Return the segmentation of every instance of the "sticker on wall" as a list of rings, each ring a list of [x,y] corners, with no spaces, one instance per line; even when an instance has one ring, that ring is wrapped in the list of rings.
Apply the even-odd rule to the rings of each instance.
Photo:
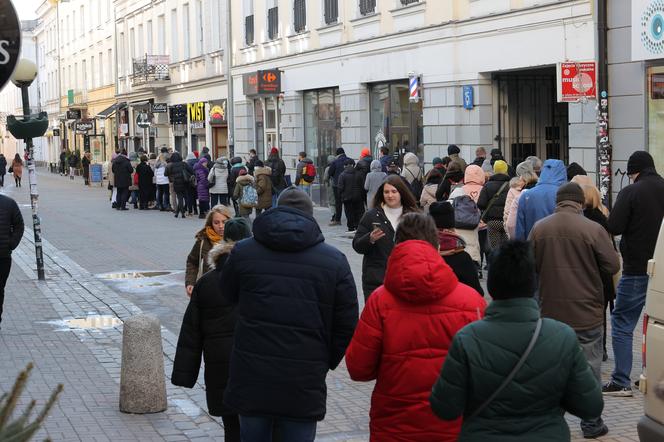
[[[632,33],[631,37],[632,41],[632,60],[635,61],[664,58],[664,0],[632,0]]]

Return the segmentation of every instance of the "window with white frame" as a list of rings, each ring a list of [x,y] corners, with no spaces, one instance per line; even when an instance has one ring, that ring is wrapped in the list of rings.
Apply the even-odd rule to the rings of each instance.
[[[153,24],[152,20],[148,20],[147,22],[147,26],[146,31],[147,31],[146,40],[146,48],[147,54],[152,55],[153,55]]]
[[[85,23],[86,23],[85,16],[85,9],[83,5],[81,5],[80,8],[80,14],[81,30],[80,35],[83,36],[84,36],[86,30]]]
[[[178,50],[179,40],[179,33],[175,31],[178,27],[177,22],[177,9],[171,9],[171,25],[170,29],[172,30],[171,35],[171,45],[170,50],[172,58],[172,62],[179,61],[179,54]]]
[[[125,39],[125,35],[122,31],[119,35],[118,44],[118,62],[119,76],[124,76],[126,71],[125,70],[125,60],[126,54]]]
[[[295,33],[300,33],[306,31],[306,0],[293,0],[293,21],[294,29]]]
[[[97,86],[96,82],[95,61],[95,56],[91,56],[90,63],[90,89],[95,89]]]
[[[135,55],[139,58],[143,57],[145,55],[143,43],[145,38],[144,29],[144,28],[143,24],[139,24],[138,28],[137,39],[137,55]]]
[[[359,9],[360,15],[365,16],[370,15],[375,13],[376,9],[376,0],[359,0]]]
[[[249,46],[253,45],[255,41],[254,22],[254,9],[253,0],[244,0],[243,6],[245,22],[244,25],[245,41],[245,45]]]
[[[136,57],[136,56],[135,33],[134,28],[130,28],[129,45],[129,54],[130,54],[129,58],[132,59]]]
[[[267,8],[268,39],[271,40],[278,38],[279,34],[279,23],[278,4],[278,0],[268,0],[267,3],[268,10]]]
[[[103,52],[99,52],[98,55],[98,77],[97,79],[98,83],[98,87],[100,87],[104,85],[104,73],[103,56]],[[111,69],[112,64],[107,67]]]
[[[83,59],[81,65],[82,84],[82,88],[85,90],[91,89],[88,83],[87,68],[87,63],[85,59]]]
[[[323,0],[324,24],[329,25],[334,24],[338,22],[339,16],[338,0]]]
[[[196,22],[195,24],[196,28],[196,56],[199,56],[203,54],[203,9],[201,0],[196,0],[195,6]]]
[[[183,5],[182,27],[183,45],[183,59],[186,60],[190,58],[190,24],[189,3]]]
[[[165,15],[159,15],[158,18],[157,30],[158,36],[158,55],[162,55],[166,54],[165,47]]]
[[[110,85],[114,84],[114,66],[116,66],[115,60],[113,58],[113,51],[112,49],[108,49],[107,53],[108,63],[108,67],[105,71],[107,72],[106,76],[106,80],[105,84]]]

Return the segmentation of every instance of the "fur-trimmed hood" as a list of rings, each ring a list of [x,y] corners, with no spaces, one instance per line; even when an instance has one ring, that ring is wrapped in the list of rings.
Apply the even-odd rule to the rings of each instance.
[[[260,167],[256,166],[258,167],[255,167],[254,172],[255,177],[257,177],[260,175],[266,175],[270,176],[272,171],[272,169],[268,166]]]
[[[233,248],[235,244],[234,242],[228,242],[222,241],[213,247],[208,254],[207,258],[207,262],[210,268],[211,269],[215,269],[220,259],[224,256],[229,254]]]

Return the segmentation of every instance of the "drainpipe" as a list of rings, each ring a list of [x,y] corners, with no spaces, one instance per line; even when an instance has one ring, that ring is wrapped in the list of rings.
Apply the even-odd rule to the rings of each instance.
[[[596,148],[597,156],[598,185],[602,195],[603,202],[607,207],[612,208],[612,147],[609,140],[608,86],[607,33],[607,0],[596,0],[596,33],[597,77],[598,104]]]
[[[226,113],[228,137],[228,155],[229,159],[234,157],[234,102],[232,68],[232,31],[231,8],[231,0],[226,0],[226,42],[224,52],[225,75],[227,83],[227,106]]]

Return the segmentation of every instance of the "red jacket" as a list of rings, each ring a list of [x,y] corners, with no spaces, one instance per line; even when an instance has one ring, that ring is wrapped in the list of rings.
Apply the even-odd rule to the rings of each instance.
[[[456,441],[461,425],[461,418],[454,421],[442,421],[433,414],[429,404],[431,389],[439,375],[453,337],[464,326],[483,317],[486,304],[474,289],[460,283],[451,269],[431,245],[425,241],[411,240],[397,245],[389,258],[384,283],[369,298],[346,354],[346,364],[351,378],[356,381],[376,380],[371,402],[370,421],[371,441]]]

